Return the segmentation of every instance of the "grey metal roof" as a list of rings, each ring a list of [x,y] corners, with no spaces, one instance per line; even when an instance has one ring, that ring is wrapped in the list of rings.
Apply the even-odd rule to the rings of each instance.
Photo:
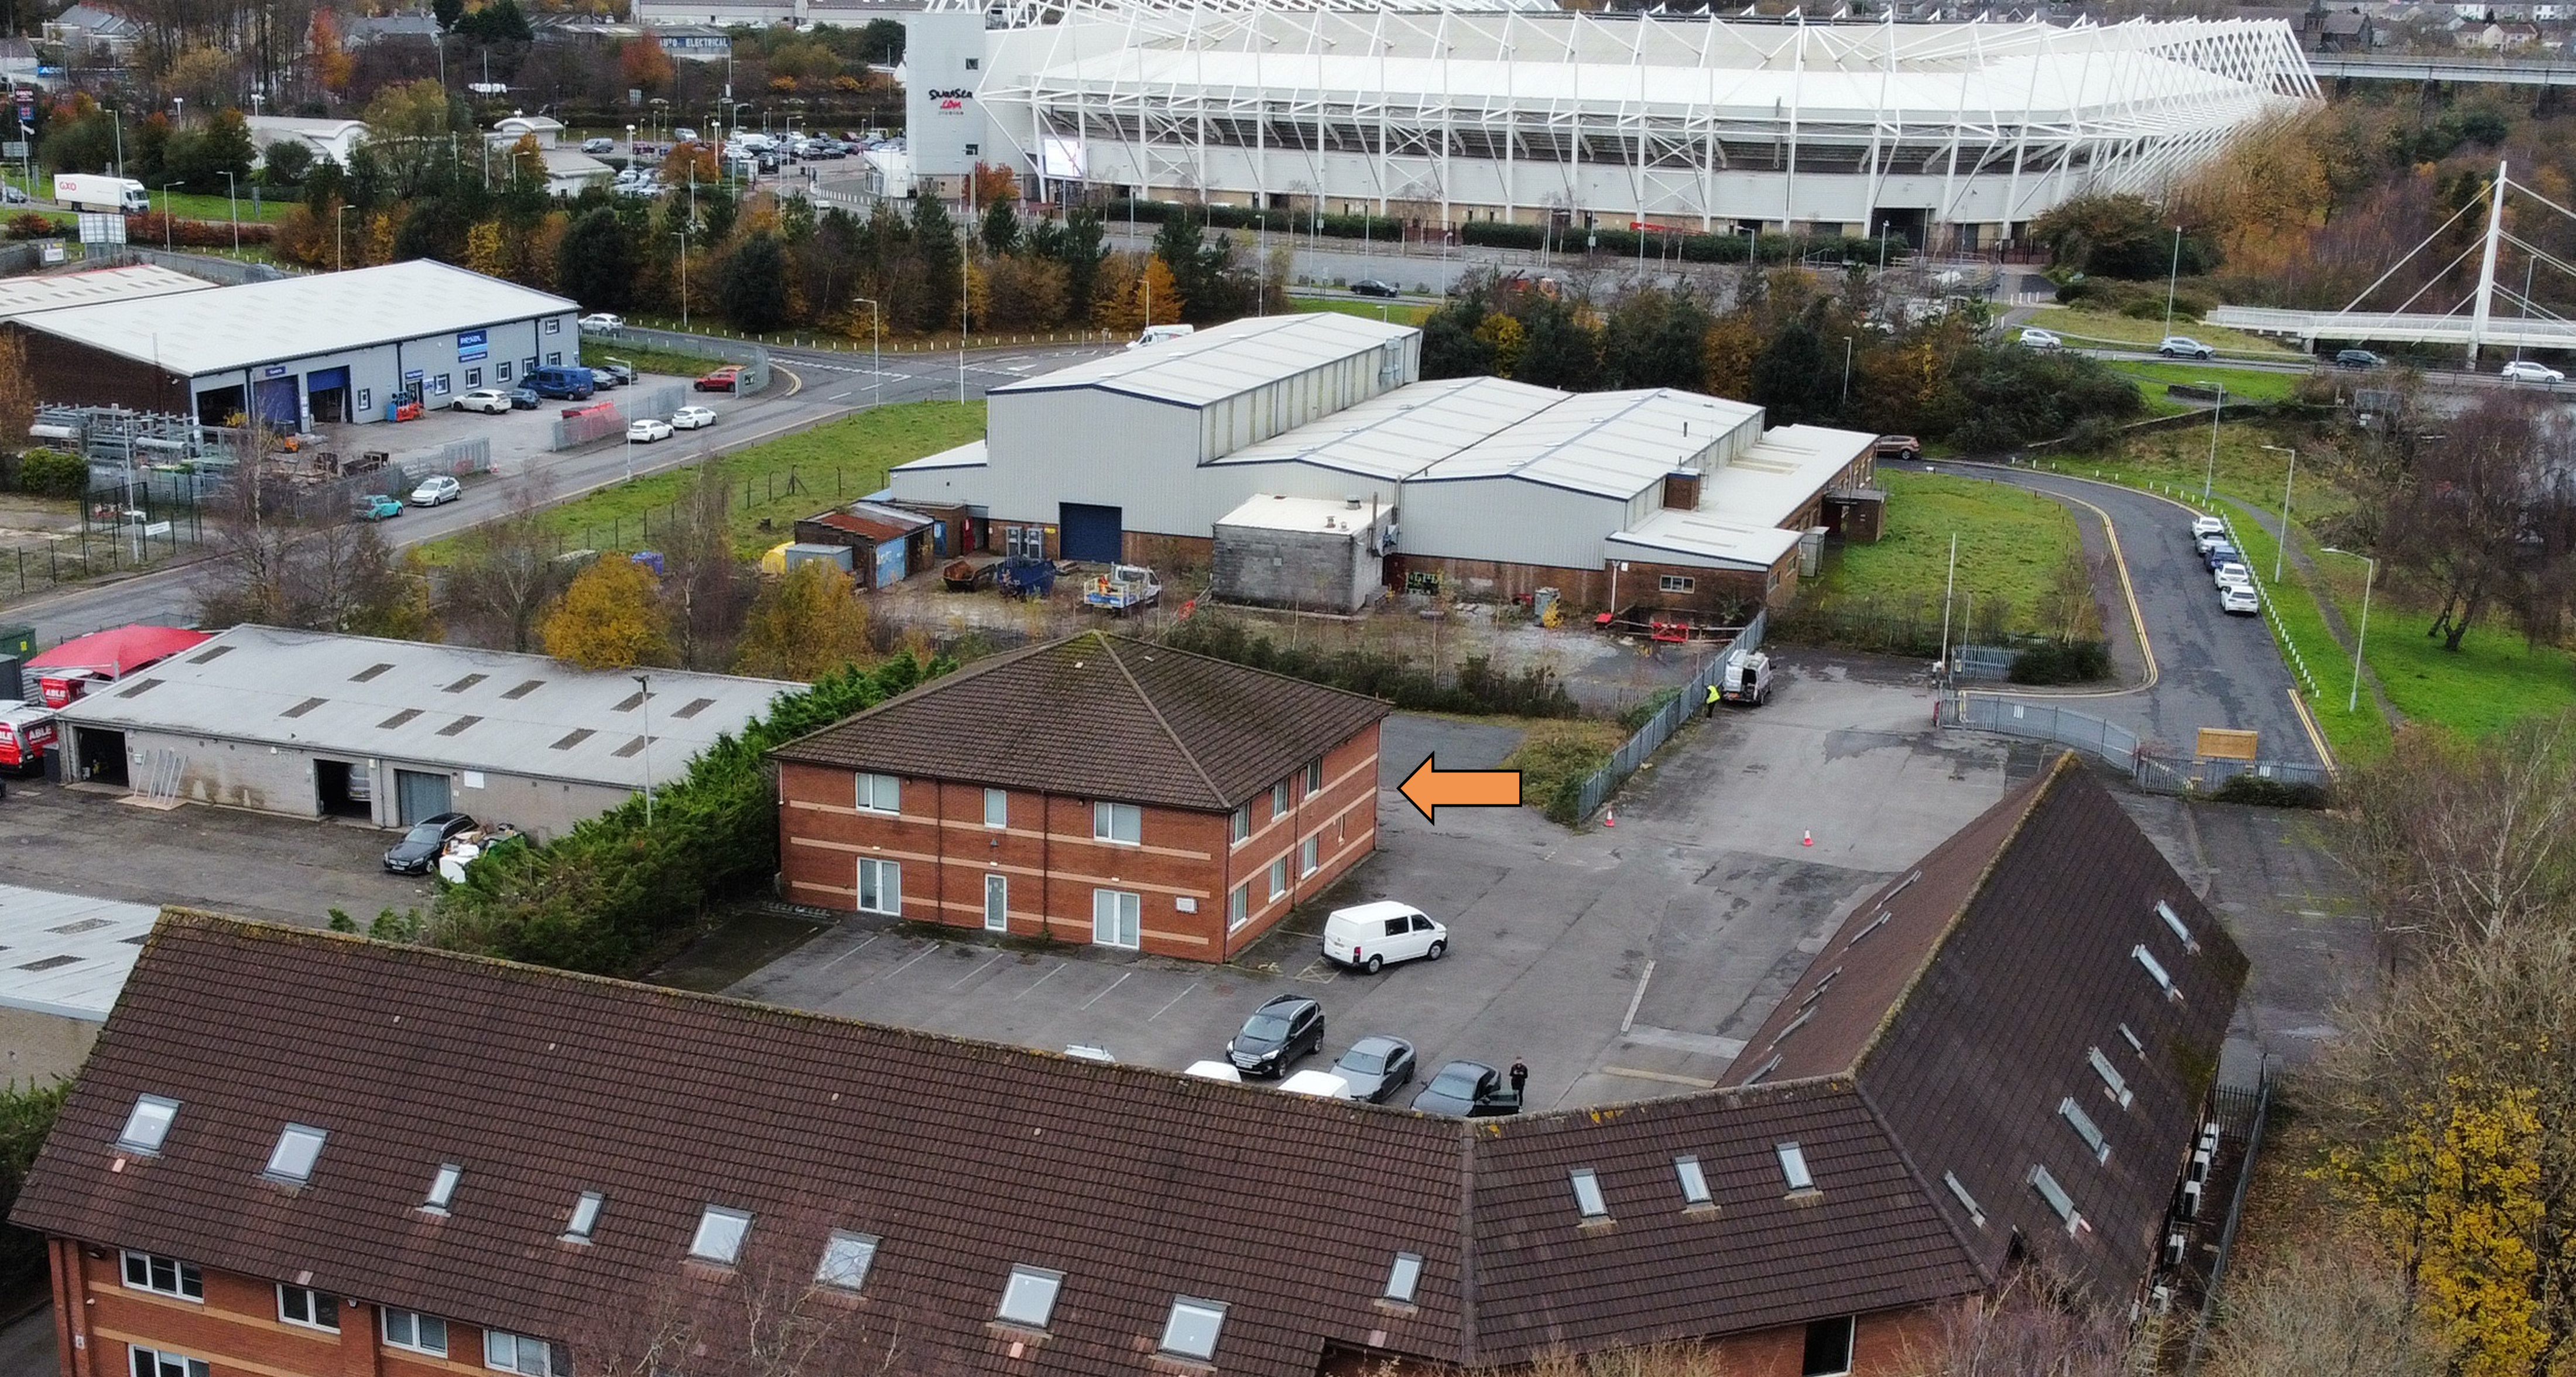
[[[211,282],[158,265],[144,264],[60,274],[23,276],[0,280],[0,319],[76,305],[161,296],[214,288]]]
[[[993,397],[1091,387],[1192,407],[1203,406],[1418,334],[1417,329],[1328,312],[1243,318],[1174,339],[1074,365],[992,390]]]
[[[172,375],[194,377],[280,361],[317,356],[579,310],[573,301],[430,260],[416,260],[351,271],[298,276],[151,299],[110,301],[32,313],[18,318],[23,326],[159,367]]]
[[[1419,478],[1430,481],[1509,477],[1625,501],[1679,469],[1703,467],[1698,458],[1749,425],[1758,429],[1763,412],[1758,406],[1669,389],[1582,394],[1569,397],[1519,424],[1485,438],[1440,461]]]
[[[1392,481],[1412,476],[1468,445],[1528,420],[1569,397],[1566,392],[1489,377],[1417,382],[1361,402],[1265,440],[1238,449],[1214,462],[1219,465],[1295,462]]]
[[[98,899],[0,884],[0,1006],[96,1022],[103,1021],[115,1004],[159,911],[155,906]]]
[[[631,672],[651,675],[650,750],[655,777],[666,780],[721,734],[736,733],[780,694],[802,686],[781,681],[658,669],[627,672],[584,672],[543,656],[243,625],[71,705],[60,716],[73,724],[290,746],[295,749],[631,788],[644,785],[644,704]]]

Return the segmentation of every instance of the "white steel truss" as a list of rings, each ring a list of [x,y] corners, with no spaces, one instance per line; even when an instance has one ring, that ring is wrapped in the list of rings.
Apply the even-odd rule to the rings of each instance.
[[[1407,214],[1420,220],[1532,219],[1551,211],[1702,229],[1760,224],[1877,224],[1887,217],[2011,227],[2083,191],[2156,192],[2216,154],[2237,129],[2317,98],[2317,86],[2286,23],[2272,20],[2192,20],[2061,27],[2038,23],[1745,23],[1690,16],[1451,6],[1429,0],[1361,9],[1327,0],[1044,0],[1051,21],[994,30],[979,96],[997,141],[1014,146],[1038,178],[1126,186],[1146,195]]]

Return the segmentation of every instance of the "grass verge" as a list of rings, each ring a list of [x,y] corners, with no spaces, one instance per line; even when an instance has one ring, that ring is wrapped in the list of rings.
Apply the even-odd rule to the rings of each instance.
[[[1420,325],[1435,309],[1429,305],[1396,301],[1292,296],[1288,301],[1292,309],[1301,312],[1330,312],[1405,325]]]
[[[2026,323],[2073,337],[2079,343],[2097,341],[2152,348],[2167,334],[2161,318],[2142,320],[2122,315],[2052,305],[2035,311]],[[2188,336],[2221,351],[2271,359],[2300,358],[2297,352],[2270,340],[2221,327],[2177,320],[2171,333]]]
[[[2281,578],[2272,578],[2278,542],[2255,522],[2236,516],[2232,523],[2240,546],[2263,585],[2267,620],[2283,648],[2284,663],[2291,668],[2293,683],[2339,764],[2348,767],[2383,755],[2392,744],[2392,729],[2366,691],[2352,710],[2350,652],[2331,633],[2315,588],[2294,564],[2283,560]]]
[[[1604,766],[1630,732],[1618,723],[1575,720],[1545,720],[1532,725],[1520,744],[1503,762],[1503,768],[1520,771],[1523,803],[1541,809],[1550,819],[1569,827],[1582,821],[1575,813],[1581,783]]]
[[[1882,467],[1877,480],[1888,493],[1885,533],[1875,545],[1842,544],[1827,560],[1817,590],[1819,606],[1870,597],[1892,605],[1927,600],[1937,606],[1947,582],[1952,535],[1958,536],[1956,588],[1973,591],[1980,604],[1996,597],[2023,614],[2034,612],[2068,554],[2080,552],[2081,538],[2073,515],[2057,502],[2013,485]]]
[[[612,359],[628,364],[640,373],[653,373],[692,379],[723,365],[722,359],[657,349],[632,347],[585,340],[581,346],[581,363],[593,366]]]
[[[2171,401],[2165,390],[2169,385],[2207,382],[2224,385],[2229,402],[2274,403],[2290,399],[2303,374],[2261,369],[2210,367],[2188,363],[2151,363],[2135,361],[2108,361],[2110,370],[2137,381],[2151,408],[2161,414],[2187,409],[2186,404]]]

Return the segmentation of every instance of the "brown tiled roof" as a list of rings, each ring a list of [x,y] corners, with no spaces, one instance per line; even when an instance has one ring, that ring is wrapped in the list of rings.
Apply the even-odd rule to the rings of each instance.
[[[776,749],[782,760],[1187,809],[1229,811],[1388,714],[1388,705],[1376,699],[1096,630],[985,660]]]
[[[868,503],[855,503],[844,509],[830,510],[805,519],[811,523],[863,536],[878,541],[899,540],[935,524],[932,518]]]
[[[2248,962],[2222,926],[2098,782],[2067,752],[1854,911],[1748,1044],[1731,1075],[1742,1083],[1779,1056],[1766,1081],[1818,1074],[1850,1075],[1922,1174],[1933,1199],[1989,1274],[2001,1266],[2017,1231],[2041,1257],[2123,1299],[2147,1270],[2181,1165],[2187,1159]],[[2044,1167],[2071,1195],[2088,1228],[2072,1235],[2031,1184],[2033,1166]],[[2099,1160],[2060,1108],[2070,1097],[2110,1143],[2110,1157]],[[2098,1048],[2131,1095],[2123,1106],[2087,1057]],[[2134,952],[2142,946],[2172,979],[2181,999],[2169,998]],[[1953,1172],[1987,1217],[1980,1227],[1945,1184]],[[2190,951],[2157,911],[2166,903],[2198,946]]]

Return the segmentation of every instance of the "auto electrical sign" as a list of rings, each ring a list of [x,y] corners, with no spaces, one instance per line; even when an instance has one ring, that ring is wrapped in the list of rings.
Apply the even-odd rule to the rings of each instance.
[[[459,333],[456,340],[458,362],[471,362],[483,360],[488,356],[487,333],[484,329]]]
[[[954,115],[964,113],[968,103],[973,97],[973,92],[966,88],[930,89],[926,94],[937,113]]]

